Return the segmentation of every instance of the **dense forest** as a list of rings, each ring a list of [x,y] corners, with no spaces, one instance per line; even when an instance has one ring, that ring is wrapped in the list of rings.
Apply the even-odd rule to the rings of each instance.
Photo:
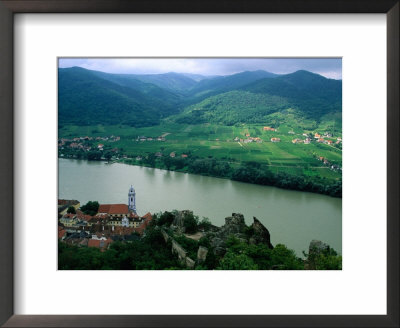
[[[190,124],[204,122],[211,122],[231,125],[239,123],[256,123],[265,122],[270,114],[292,108],[302,116],[319,121],[324,115],[341,112],[341,81],[329,79],[306,71],[298,71],[292,74],[280,75],[262,71],[243,72],[227,76],[205,77],[196,79],[184,74],[173,73],[148,75],[112,74],[72,67],[59,69],[58,76],[59,95],[58,99],[59,119],[60,124],[92,125],[97,124],[123,124],[136,127],[158,125],[161,119],[169,117],[173,120]]]

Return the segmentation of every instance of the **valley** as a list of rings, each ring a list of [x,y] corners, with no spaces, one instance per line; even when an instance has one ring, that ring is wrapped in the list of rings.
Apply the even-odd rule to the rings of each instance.
[[[208,77],[196,75],[196,80],[183,74],[173,73],[151,75],[110,74],[73,67],[59,70],[59,105],[58,154],[60,158],[72,158],[124,163],[226,178],[251,183],[277,186],[283,188],[322,193],[341,197],[342,144],[341,81],[329,79],[306,71],[298,71],[290,74],[280,75],[263,71],[243,72],[227,76]]]

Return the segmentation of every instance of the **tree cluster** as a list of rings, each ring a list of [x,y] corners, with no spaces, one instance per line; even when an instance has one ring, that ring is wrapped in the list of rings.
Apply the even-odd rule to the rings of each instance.
[[[85,205],[81,206],[81,211],[86,214],[89,215],[93,216],[97,214],[99,206],[99,203],[96,201],[88,201]]]

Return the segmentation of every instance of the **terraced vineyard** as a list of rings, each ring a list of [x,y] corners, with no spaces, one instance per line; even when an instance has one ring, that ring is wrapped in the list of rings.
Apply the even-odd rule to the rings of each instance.
[[[143,157],[156,153],[160,153],[164,156],[169,156],[173,152],[177,158],[184,154],[192,157],[207,158],[213,158],[219,160],[228,161],[232,166],[236,163],[253,161],[269,167],[272,172],[285,172],[296,175],[303,174],[310,176],[318,175],[332,179],[341,178],[341,172],[332,170],[317,158],[323,157],[333,164],[341,166],[342,158],[342,150],[335,146],[319,143],[314,140],[309,144],[299,143],[293,145],[292,140],[296,138],[304,140],[303,133],[312,131],[298,131],[293,134],[289,134],[290,128],[282,126],[275,132],[263,130],[263,126],[257,125],[226,126],[211,124],[190,125],[171,123],[166,123],[154,127],[136,128],[124,126],[67,126],[60,129],[59,138],[70,138],[86,136],[92,137],[119,136],[121,140],[113,142],[101,140],[93,142],[92,148],[103,143],[105,148],[118,148],[119,152],[130,158]],[[260,138],[259,142],[245,142],[251,137]],[[157,137],[167,134],[164,141],[158,141]],[[280,142],[270,142],[273,137],[280,138]],[[139,141],[141,136],[152,140]],[[333,140],[342,135],[336,135],[329,139]]]

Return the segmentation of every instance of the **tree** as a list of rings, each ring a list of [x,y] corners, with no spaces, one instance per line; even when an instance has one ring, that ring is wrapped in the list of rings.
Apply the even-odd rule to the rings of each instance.
[[[172,224],[173,221],[175,217],[174,216],[171,212],[165,211],[160,217],[157,222],[159,226],[160,225],[161,226],[165,224],[168,225]]]
[[[69,206],[67,210],[67,213],[72,214],[76,214],[76,211],[74,206]]]
[[[111,152],[106,152],[106,154],[104,156],[107,161],[110,161],[113,155]]]
[[[83,212],[86,214],[94,216],[97,212],[99,207],[99,203],[96,201],[88,201],[85,205],[81,207],[82,212]]]
[[[168,171],[172,166],[173,164],[173,159],[168,156],[166,156],[163,161],[164,161],[164,164],[166,167]]]
[[[101,158],[101,152],[99,151],[89,151],[87,155],[87,159],[90,160],[100,160]]]
[[[144,160],[145,163],[153,167],[155,164],[156,158],[154,153],[150,153]]]
[[[294,251],[281,244],[277,244],[272,251],[271,254],[272,265],[278,266],[280,269],[289,270],[297,270],[304,269],[304,265],[301,259],[297,257]]]

